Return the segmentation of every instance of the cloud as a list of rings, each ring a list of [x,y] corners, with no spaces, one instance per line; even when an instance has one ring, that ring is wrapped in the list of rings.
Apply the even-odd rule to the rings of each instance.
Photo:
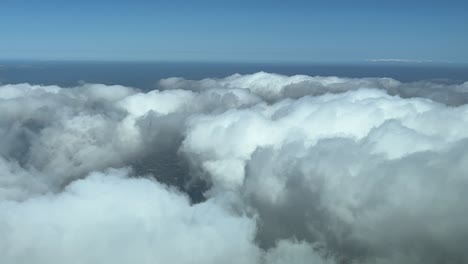
[[[429,82],[402,83],[388,78],[356,78],[286,76],[261,72],[251,75],[235,75],[220,79],[188,80],[176,77],[159,81],[159,90],[144,92],[129,87],[86,84],[71,88],[22,84],[0,86],[0,250],[5,263],[135,263],[173,262],[178,263],[400,263],[462,263],[468,261],[464,246],[468,243],[466,192],[468,185],[468,131],[468,83]]]
[[[105,173],[93,173],[82,180],[74,181],[60,193],[41,196],[21,202],[0,202],[0,232],[2,236],[0,243],[0,251],[3,263],[170,263],[254,263],[259,252],[252,242],[255,228],[255,224],[252,219],[231,214],[213,200],[191,206],[187,197],[152,180],[129,178],[125,170],[111,170]]]
[[[227,89],[239,89],[246,90],[260,97],[266,102],[270,103],[280,101],[286,98],[297,99],[306,96],[316,96],[331,93],[341,93],[365,88],[378,89],[384,90],[391,95],[398,95],[404,98],[421,97],[449,105],[460,105],[468,103],[468,82],[460,83],[449,83],[429,81],[423,81],[407,83],[402,83],[396,80],[389,78],[350,78],[330,77],[297,75],[289,77],[283,75],[260,72],[249,75],[241,75],[237,74],[221,79],[206,79],[198,81],[186,80],[182,78],[174,78],[164,79],[159,82],[159,89],[165,90],[180,89],[189,90],[199,92],[209,90],[216,88]]]
[[[424,60],[406,59],[398,59],[392,58],[394,59],[369,59],[366,61],[373,62],[386,62],[403,63],[431,63],[435,61],[430,60]]]

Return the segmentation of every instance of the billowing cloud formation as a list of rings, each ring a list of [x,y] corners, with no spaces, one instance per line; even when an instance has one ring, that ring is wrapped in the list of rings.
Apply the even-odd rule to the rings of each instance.
[[[206,79],[199,81],[186,80],[182,78],[172,78],[161,80],[158,85],[162,89],[180,89],[198,91],[209,90],[215,88],[235,89],[237,88],[246,89],[259,96],[264,100],[268,102],[275,102],[287,98],[291,98],[296,99],[305,96],[315,96],[327,93],[339,93],[356,90],[364,88],[381,89],[386,91],[391,95],[398,95],[404,98],[419,97],[428,98],[435,101],[450,105],[460,105],[468,103],[468,82],[461,83],[454,83],[450,80],[428,81],[423,81],[408,83],[402,83],[396,80],[389,78],[355,78],[323,77],[312,77],[303,75],[299,75],[288,77],[281,75],[261,72],[251,75],[242,75],[236,74],[223,79]]]
[[[142,179],[128,178],[124,171],[114,171],[105,174],[95,173],[82,180],[75,181],[58,194],[51,194],[20,202],[1,202],[0,207],[0,231],[2,235],[0,242],[0,251],[3,263],[192,263],[196,262],[209,263],[253,263],[257,257],[258,251],[251,243],[255,226],[253,221],[244,217],[233,216],[227,212],[213,200],[191,206],[187,198],[153,181]]]
[[[403,83],[387,78],[350,79],[334,77],[284,76],[265,73],[196,81],[174,78],[160,80],[158,90],[143,92],[130,87],[89,84],[71,88],[22,84],[0,86],[0,252],[4,263],[217,263],[221,262],[246,263],[468,263],[467,189],[468,185],[468,83],[456,84],[436,82]]]

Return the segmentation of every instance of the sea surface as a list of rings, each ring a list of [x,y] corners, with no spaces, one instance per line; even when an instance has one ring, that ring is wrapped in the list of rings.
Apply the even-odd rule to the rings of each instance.
[[[116,84],[134,87],[144,90],[156,89],[158,80],[170,77],[181,77],[195,80],[207,78],[222,78],[236,73],[243,74],[249,74],[261,71],[289,75],[303,74],[313,76],[333,76],[357,78],[368,77],[389,77],[404,82],[410,82],[424,80],[430,80],[439,82],[458,83],[468,81],[468,65],[447,63],[443,64],[421,63],[408,64],[404,63],[376,63],[368,62],[362,63],[330,64],[290,64],[268,63],[211,63],[205,62],[201,63],[191,62],[108,62],[44,61],[0,61],[0,84],[25,83],[49,85],[58,85],[64,87],[71,87],[83,82],[91,83]]]

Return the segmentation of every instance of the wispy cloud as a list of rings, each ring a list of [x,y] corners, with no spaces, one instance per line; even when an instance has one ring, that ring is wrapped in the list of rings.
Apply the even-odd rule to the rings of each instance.
[[[452,63],[448,61],[443,61],[425,60],[410,59],[392,58],[376,58],[372,59],[367,59],[366,61],[370,62],[383,63]]]

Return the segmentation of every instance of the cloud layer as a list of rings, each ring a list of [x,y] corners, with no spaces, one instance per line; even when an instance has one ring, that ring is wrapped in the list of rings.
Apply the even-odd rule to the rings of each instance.
[[[18,84],[0,86],[0,254],[5,263],[220,263],[462,263],[468,261],[467,191],[468,181],[468,83],[457,84],[437,82],[402,83],[388,78],[353,79],[333,77],[285,76],[260,72],[252,75],[235,75],[221,79],[188,80],[177,78],[161,79],[157,90],[145,92],[130,87],[87,84],[72,88]]]

